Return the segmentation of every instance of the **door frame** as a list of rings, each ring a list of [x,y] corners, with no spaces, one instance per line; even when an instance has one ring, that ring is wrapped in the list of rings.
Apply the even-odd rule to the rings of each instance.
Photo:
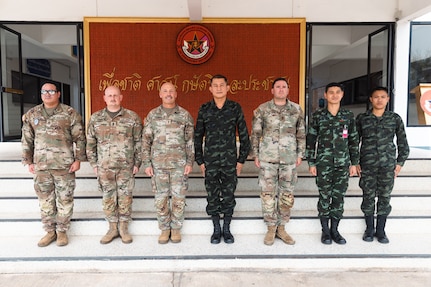
[[[9,108],[3,104],[7,94],[11,94],[15,99],[19,99],[20,120],[22,116],[24,111],[23,102],[23,88],[22,65],[22,41],[20,33],[1,24],[0,25],[0,88],[0,142],[15,140],[21,138],[21,133],[17,135],[5,135],[5,113],[4,109]],[[3,31],[6,31],[17,36],[18,41],[18,75],[18,86],[12,87],[12,79],[10,82],[10,87],[7,82],[4,84],[4,77],[7,77],[7,74],[12,74],[12,70],[7,71],[7,66],[2,61],[4,57],[5,49],[4,51],[5,46],[2,42],[2,38]]]
[[[382,83],[383,86],[386,85],[391,94],[394,88],[394,66],[393,64],[394,60],[395,38],[395,22],[383,22],[361,23],[355,23],[349,22],[343,23],[335,22],[337,23],[319,22],[314,23],[310,22],[307,25],[306,65],[307,69],[306,74],[306,103],[305,105],[306,109],[305,113],[307,123],[312,112],[313,90],[313,68],[312,64],[313,46],[313,27],[318,26],[332,26],[336,27],[343,26],[376,26],[376,30],[369,34],[368,37],[372,36],[376,33],[380,32],[386,29],[388,30],[387,57],[388,57],[387,62],[387,83]],[[370,54],[371,45],[369,39],[368,40],[367,70],[364,74],[367,78],[367,91],[370,91]],[[390,103],[387,107],[391,110],[393,110],[393,96],[392,94]],[[364,104],[364,110],[368,107],[368,103],[366,108]],[[379,28],[378,26],[384,26]]]

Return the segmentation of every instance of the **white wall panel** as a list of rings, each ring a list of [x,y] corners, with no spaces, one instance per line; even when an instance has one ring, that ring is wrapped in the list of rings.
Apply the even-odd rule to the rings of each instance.
[[[293,17],[306,17],[307,22],[390,22],[394,21],[394,16],[397,10],[397,0],[363,0],[359,1],[355,0],[343,0],[339,1],[335,0],[294,0],[293,10]]]
[[[308,22],[348,22],[393,21],[397,10],[398,0],[364,0],[360,1],[354,0],[202,0],[202,17],[240,17],[244,18],[259,17],[283,18],[288,17],[305,17]],[[23,0],[0,0],[0,19],[5,20],[40,21],[82,21],[83,17],[88,16],[113,17],[189,17],[188,0],[124,0],[120,1],[112,0],[76,0],[72,1],[42,0],[35,1]],[[429,2],[429,0],[414,0],[409,2]]]
[[[399,18],[401,19],[408,20],[412,20],[418,17],[428,13],[431,13],[431,1],[429,0],[399,0],[399,7],[400,13]]]
[[[84,15],[95,15],[97,11],[97,0],[77,0],[69,1],[47,0],[30,1],[28,0],[0,0],[0,20],[5,21],[82,21]]]
[[[202,0],[203,17],[216,18],[222,17],[229,18],[237,17],[244,18],[289,18],[293,17],[293,4],[294,0],[217,0]],[[295,17],[305,17],[298,15]]]
[[[88,16],[117,17],[169,17],[180,18],[189,17],[188,2],[187,0],[120,0],[122,1],[114,0],[97,0],[97,11],[96,15],[85,15]]]

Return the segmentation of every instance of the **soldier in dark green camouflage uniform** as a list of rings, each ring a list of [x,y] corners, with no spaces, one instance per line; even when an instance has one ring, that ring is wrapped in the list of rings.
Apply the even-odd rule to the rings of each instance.
[[[99,189],[103,194],[103,208],[106,218],[109,223],[109,229],[105,236],[100,240],[100,244],[107,244],[120,235],[123,243],[130,243],[134,240],[128,231],[128,223],[131,219],[132,205],[133,197],[132,193],[135,183],[135,175],[138,171],[142,161],[141,150],[142,120],[136,113],[121,106],[121,102],[123,97],[119,88],[114,86],[106,87],[103,98],[106,104],[105,108],[94,113],[91,117],[88,125],[87,134],[87,153],[88,159],[98,178]]]
[[[216,244],[220,243],[221,239],[220,214],[224,214],[223,236],[226,243],[234,243],[234,238],[230,231],[230,224],[236,203],[234,194],[237,183],[237,177],[240,173],[243,165],[249,153],[250,145],[248,131],[241,106],[237,103],[227,99],[227,94],[229,87],[226,77],[221,75],[215,75],[211,80],[210,90],[213,96],[213,100],[202,105],[199,111],[195,128],[195,159],[205,176],[205,185],[207,192],[207,205],[206,210],[208,215],[211,215],[214,226],[214,232],[211,237],[211,243]],[[238,156],[236,136],[238,130],[240,144]],[[203,148],[203,139],[205,138],[204,151]]]
[[[151,177],[152,184],[155,195],[155,203],[159,228],[162,232],[157,241],[161,244],[169,243],[169,238],[173,243],[177,243],[181,241],[181,235],[180,231],[183,225],[184,219],[184,211],[186,204],[185,198],[188,187],[188,176],[192,169],[194,158],[194,147],[193,143],[194,125],[193,120],[189,112],[176,104],[177,93],[175,86],[169,82],[163,84],[160,89],[159,95],[162,100],[162,104],[149,112],[145,120],[142,138],[143,140],[143,166],[147,175]]]
[[[374,234],[380,243],[390,243],[385,232],[385,226],[387,217],[391,211],[390,199],[395,177],[397,176],[409,155],[409,148],[403,122],[399,115],[390,111],[386,111],[386,107],[389,100],[388,89],[383,87],[377,87],[372,92],[370,98],[372,109],[357,116],[356,123],[361,142],[360,159],[360,167],[358,171],[361,177],[359,184],[363,192],[363,200],[361,205],[361,209],[365,216],[365,221],[367,226],[363,236],[363,240],[369,242],[373,241]],[[374,232],[374,214],[377,213],[377,222],[376,229]],[[376,196],[378,198],[377,203],[377,211],[375,200]],[[396,147],[394,143],[394,136],[396,136]]]
[[[316,177],[316,183],[319,190],[318,213],[322,227],[322,233],[321,242],[324,244],[331,244],[333,239],[337,244],[345,244],[346,240],[341,235],[338,231],[339,222],[343,215],[344,209],[344,198],[348,185],[349,175],[352,176],[357,173],[357,166],[359,161],[358,144],[358,134],[356,130],[354,115],[351,111],[340,108],[340,103],[344,93],[342,84],[336,83],[331,83],[326,86],[324,96],[328,104],[326,108],[317,111],[312,115],[306,139],[306,157],[308,161],[310,173]],[[330,219],[331,226],[328,225]]]
[[[273,81],[272,89],[273,99],[260,105],[253,114],[251,141],[252,145],[252,154],[256,165],[259,169],[259,184],[261,188],[261,196],[263,216],[268,229],[264,239],[264,244],[273,245],[276,236],[288,245],[296,243],[285,230],[285,225],[290,219],[290,211],[294,203],[294,190],[297,180],[297,173],[296,168],[301,164],[305,149],[305,127],[303,111],[299,105],[288,100],[289,90],[289,85],[287,80],[283,78],[278,78]]]
[[[73,211],[75,182],[75,172],[80,169],[80,161],[86,160],[85,149],[85,134],[81,117],[73,108],[59,102],[60,94],[55,84],[47,83],[42,86],[41,93],[43,104],[36,106],[28,111],[23,117],[22,136],[22,163],[28,166],[29,171],[34,174],[34,187],[39,200],[42,221],[47,234],[39,241],[38,246],[45,247],[55,240],[58,246],[63,246],[69,244],[66,232],[69,228]]]

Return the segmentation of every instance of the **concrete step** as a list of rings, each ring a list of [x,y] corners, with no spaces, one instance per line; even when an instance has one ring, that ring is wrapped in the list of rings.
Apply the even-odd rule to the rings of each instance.
[[[39,218],[39,210],[37,198],[18,199],[0,199],[0,218],[5,219],[24,219]],[[400,216],[431,216],[431,196],[425,197],[407,197],[401,196],[392,198],[391,203],[393,210],[393,215]],[[95,198],[87,198],[75,198],[74,205],[74,216],[77,218],[97,218],[102,216],[102,208],[101,197]],[[249,217],[261,216],[261,199],[257,197],[241,197],[236,199],[237,205],[235,209],[236,214],[245,214]],[[316,207],[318,199],[317,197],[296,197],[294,207],[292,210],[292,216],[301,217],[312,217],[316,215]],[[135,197],[133,204],[133,217],[140,218],[155,217],[155,212],[153,197]],[[194,218],[199,217],[206,217],[205,208],[207,203],[205,197],[192,197],[187,199],[185,213],[186,217]],[[360,207],[363,198],[357,197],[349,196],[345,198],[345,216],[363,216]],[[96,214],[90,217],[91,213]]]
[[[263,244],[263,235],[235,235],[235,244],[210,244],[208,235],[184,235],[181,243],[161,245],[157,243],[157,235],[134,236],[134,243],[125,245],[118,239],[107,245],[99,244],[100,236],[70,236],[70,245],[60,248],[53,244],[44,248],[37,247],[38,236],[0,237],[0,243],[4,250],[0,255],[0,266],[3,274],[16,272],[33,273],[45,272],[49,273],[103,271],[114,270],[118,272],[151,272],[171,270],[177,272],[187,270],[200,271],[208,269],[230,272],[237,270],[258,270],[287,268],[294,270],[301,267],[305,270],[324,270],[337,266],[339,271],[357,268],[364,271],[376,268],[380,270],[386,268],[402,272],[407,269],[428,270],[430,261],[431,248],[429,244],[431,237],[428,233],[421,236],[406,234],[394,234],[390,236],[391,244],[384,245],[375,241],[370,243],[362,241],[362,234],[345,234],[348,243],[344,245],[333,244],[328,246],[320,244],[320,234],[294,234],[296,245],[287,245],[278,240],[271,247]]]
[[[212,222],[205,212],[206,196],[203,178],[196,164],[190,177],[184,226],[182,231],[183,239],[181,243],[161,245],[157,243],[159,232],[153,202],[150,180],[141,169],[137,177],[134,191],[133,218],[129,229],[134,238],[133,244],[124,244],[118,239],[107,245],[101,245],[99,241],[106,231],[108,226],[103,215],[101,199],[94,173],[88,163],[83,162],[77,176],[77,187],[75,191],[75,208],[69,233],[70,245],[60,248],[53,244],[45,248],[37,248],[37,242],[44,233],[40,219],[38,203],[34,192],[32,175],[20,163],[20,143],[6,144],[0,143],[0,244],[3,248],[0,254],[0,273],[11,273],[18,272],[29,273],[87,272],[91,270],[98,272],[139,272],[193,270],[219,270],[228,272],[234,270],[276,270],[282,266],[292,266],[289,268],[327,270],[331,265],[334,269],[345,270],[352,268],[382,270],[382,268],[401,270],[409,269],[422,270],[431,267],[431,195],[428,188],[431,184],[431,160],[409,159],[395,182],[392,200],[393,211],[388,219],[386,230],[391,244],[381,244],[376,241],[368,243],[361,240],[365,225],[360,209],[361,195],[357,177],[351,178],[346,198],[344,218],[340,224],[339,230],[348,241],[346,245],[321,245],[320,240],[321,229],[316,209],[318,194],[314,179],[308,172],[307,162],[303,162],[298,169],[299,179],[295,194],[295,204],[290,222],[285,226],[297,243],[291,247],[277,240],[273,246],[263,245],[263,239],[266,229],[262,217],[257,178],[258,172],[252,161],[247,161],[237,187],[237,205],[231,227],[235,240],[235,244],[210,245],[209,238],[212,232]]]
[[[32,178],[0,178],[0,198],[5,197],[30,197],[35,196]],[[431,177],[403,177],[399,176],[395,181],[393,192],[394,195],[410,195],[414,196],[422,194],[425,195],[429,194],[429,190],[426,186],[431,186]],[[77,178],[76,183],[75,196],[99,196],[97,180],[94,178]],[[314,177],[300,177],[296,186],[295,195],[317,195],[318,192]],[[237,194],[253,194],[258,195],[260,191],[257,177],[249,178],[238,178]],[[137,178],[135,182],[134,195],[152,195],[152,190],[150,178]],[[188,196],[200,195],[205,193],[204,179],[200,177],[196,178],[189,178],[189,183]],[[359,184],[359,177],[353,177],[349,179],[349,184],[347,194],[360,195],[362,194]]]
[[[272,247],[262,244],[266,228],[261,220],[233,220],[231,229],[235,237],[235,244],[211,244],[209,240],[212,230],[211,220],[202,220],[188,221],[183,230],[182,242],[178,244],[169,243],[164,245],[157,244],[159,232],[156,222],[146,221],[135,221],[130,224],[130,231],[134,239],[133,244],[123,244],[119,238],[107,245],[102,245],[98,242],[106,231],[107,223],[102,221],[75,221],[69,233],[69,245],[60,248],[53,244],[44,248],[37,247],[37,243],[44,231],[28,232],[36,222],[7,223],[14,226],[14,231],[0,237],[0,244],[3,248],[0,254],[0,266],[2,273],[79,272],[113,272],[149,272],[173,270],[177,272],[185,270],[194,271],[209,269],[230,272],[240,269],[257,270],[269,269],[276,270],[282,266],[296,269],[300,266],[308,270],[327,270],[334,267],[340,271],[358,268],[364,271],[387,268],[391,270],[428,270],[431,262],[431,220],[405,219],[388,219],[387,232],[391,244],[380,244],[375,240],[371,243],[362,241],[363,220],[357,219],[347,219],[342,221],[339,229],[347,241],[347,245],[324,245],[320,243],[320,227],[317,218],[306,220],[291,220],[287,226],[287,231],[296,241],[296,245],[286,245],[277,239]],[[402,221],[403,229],[393,228],[395,221]],[[306,226],[308,231],[300,233],[296,232],[299,226]],[[0,223],[0,227],[3,231],[5,223]],[[198,227],[201,232],[194,232]],[[96,232],[104,228],[103,232]]]
[[[412,234],[412,241],[419,234],[426,234],[431,235],[431,217],[389,217],[387,221],[386,230],[387,234]],[[44,232],[40,220],[33,219],[28,221],[23,220],[19,221],[0,221],[0,226],[3,236],[43,236]],[[97,236],[106,234],[108,224],[103,218],[98,219],[74,219],[68,232],[72,236]],[[266,227],[262,218],[234,217],[231,224],[231,230],[233,234],[243,235],[260,234],[266,234]],[[317,216],[310,218],[292,218],[286,226],[287,232],[291,234],[312,234],[320,236],[321,230],[319,218],[318,220]],[[185,235],[211,235],[213,231],[212,220],[208,217],[203,218],[186,219],[181,232]],[[140,235],[156,235],[161,234],[155,218],[144,218],[142,219],[135,219],[130,223],[129,228],[131,234]],[[358,233],[362,234],[365,229],[365,223],[363,218],[357,217],[346,217],[340,221],[339,229],[341,233],[352,234]]]
[[[399,177],[406,176],[431,176],[431,159],[408,159],[400,173]],[[13,160],[6,160],[0,159],[0,177],[7,178],[20,178],[33,177],[28,171],[27,167],[22,165],[19,159]],[[247,160],[243,168],[241,176],[244,177],[257,176],[258,172],[258,168],[256,168],[252,160]],[[88,177],[95,178],[94,171],[88,162],[81,162],[81,169],[76,173],[78,177]],[[299,176],[310,176],[308,169],[308,165],[306,161],[303,161],[297,170]],[[195,163],[190,177],[202,177],[201,171]],[[142,167],[136,177],[145,177]]]

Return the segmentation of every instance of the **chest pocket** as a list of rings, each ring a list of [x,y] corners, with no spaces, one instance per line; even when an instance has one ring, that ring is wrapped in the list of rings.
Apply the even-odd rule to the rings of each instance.
[[[388,122],[382,122],[380,127],[386,136],[387,135],[392,135],[396,133],[396,129],[397,127],[395,122],[394,121],[390,121]]]

